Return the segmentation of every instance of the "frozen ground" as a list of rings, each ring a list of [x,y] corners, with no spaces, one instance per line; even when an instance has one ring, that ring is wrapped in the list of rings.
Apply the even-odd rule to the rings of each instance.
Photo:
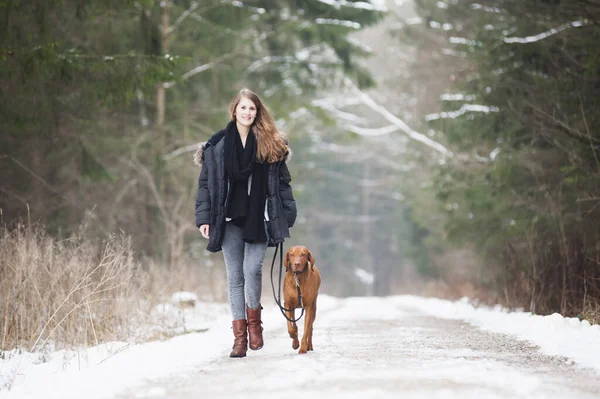
[[[199,398],[387,398],[582,398],[600,398],[600,328],[556,315],[544,317],[521,313],[507,313],[499,309],[475,309],[464,301],[452,302],[404,296],[385,298],[358,298],[338,299],[322,295],[320,299],[313,342],[315,351],[301,356],[292,349],[283,318],[273,306],[265,309],[265,347],[259,351],[250,351],[245,359],[229,359],[228,354],[233,340],[226,308],[206,332],[188,334],[165,341],[130,347],[101,361],[64,371],[52,360],[40,365],[31,365],[20,375],[15,377],[11,391],[0,391],[0,398]],[[51,365],[54,369],[36,373],[34,369]]]

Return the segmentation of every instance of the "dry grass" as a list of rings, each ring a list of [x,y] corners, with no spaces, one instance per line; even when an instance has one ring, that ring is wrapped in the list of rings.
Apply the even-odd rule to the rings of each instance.
[[[58,240],[48,235],[41,226],[29,228],[22,226],[12,230],[0,229],[0,350],[19,348],[29,351],[93,345],[103,342],[129,339],[140,336],[138,329],[145,325],[156,325],[157,320],[152,318],[152,309],[158,304],[169,300],[171,294],[176,290],[203,291],[209,295],[201,295],[206,299],[211,299],[211,287],[222,285],[219,267],[213,267],[212,271],[192,262],[173,271],[169,270],[146,259],[143,264],[134,256],[128,237],[113,235],[103,242],[94,242],[84,237],[83,231],[77,236],[62,240]]]
[[[50,343],[56,348],[71,345],[87,345],[120,338],[119,332],[133,309],[135,301],[144,285],[139,264],[135,261],[127,238],[113,235],[104,243],[93,243],[79,236],[59,241],[47,235],[42,227],[30,228],[21,227],[10,231],[3,228],[0,238],[0,348],[4,350],[19,347],[28,350],[39,349]]]
[[[587,305],[584,309],[582,313],[581,318],[586,320],[590,322],[592,324],[600,325],[600,304],[597,304],[593,305]]]
[[[146,339],[141,332],[149,325],[156,329],[160,322],[152,312],[156,305],[169,301],[172,293],[181,290],[197,292],[203,300],[223,300],[221,291],[226,292],[224,269],[218,264],[209,267],[190,260],[173,271],[148,259],[139,260],[132,251],[129,238],[115,234],[102,242],[95,242],[86,238],[83,227],[78,235],[64,240],[59,240],[47,234],[42,226],[22,227],[12,229],[0,228],[0,351],[20,348],[27,351],[50,350],[96,345],[103,342],[119,340]]]

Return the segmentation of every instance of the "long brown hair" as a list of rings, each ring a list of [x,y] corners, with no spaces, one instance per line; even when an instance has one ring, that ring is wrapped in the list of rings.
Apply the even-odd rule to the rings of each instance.
[[[248,89],[244,88],[239,91],[234,97],[230,105],[229,111],[231,120],[235,122],[235,109],[242,98],[246,98],[252,101],[255,105],[257,109],[257,113],[251,128],[255,135],[257,140],[257,158],[259,162],[265,162],[272,163],[281,160],[285,154],[287,147],[283,136],[277,129],[273,119],[269,111],[259,98],[257,94]]]

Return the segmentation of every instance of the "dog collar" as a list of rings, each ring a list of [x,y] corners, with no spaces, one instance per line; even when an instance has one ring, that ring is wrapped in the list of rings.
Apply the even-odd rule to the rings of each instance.
[[[304,273],[308,270],[309,266],[307,264],[307,266],[303,271],[299,272],[291,272],[296,275],[296,276]]]

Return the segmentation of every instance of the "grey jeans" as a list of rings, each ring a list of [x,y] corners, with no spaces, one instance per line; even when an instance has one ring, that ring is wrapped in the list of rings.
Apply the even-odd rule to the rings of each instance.
[[[222,246],[226,266],[228,285],[229,302],[233,319],[234,320],[246,319],[246,314],[245,305],[252,309],[257,309],[260,305],[261,294],[262,288],[262,267],[267,248],[267,243],[247,243],[243,241],[243,229],[227,221]]]

